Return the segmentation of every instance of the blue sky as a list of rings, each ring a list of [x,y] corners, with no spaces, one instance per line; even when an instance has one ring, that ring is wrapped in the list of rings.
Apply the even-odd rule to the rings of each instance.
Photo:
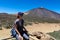
[[[0,0],[0,12],[1,12],[14,13],[12,14],[19,12],[20,11],[21,12],[25,12],[31,9],[41,7],[41,6],[50,10],[60,13],[60,0]]]

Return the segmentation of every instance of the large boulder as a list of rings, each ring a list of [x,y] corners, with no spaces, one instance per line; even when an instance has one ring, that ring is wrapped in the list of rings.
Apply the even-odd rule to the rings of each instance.
[[[56,40],[56,39],[49,35],[41,32],[33,32],[30,37],[30,40]]]

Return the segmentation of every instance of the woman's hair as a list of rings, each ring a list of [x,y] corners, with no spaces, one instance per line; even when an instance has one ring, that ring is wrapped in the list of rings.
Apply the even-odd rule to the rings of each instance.
[[[22,17],[24,13],[20,12],[18,12],[18,14],[17,18],[19,18],[20,15]]]
[[[19,18],[19,16],[16,17]]]

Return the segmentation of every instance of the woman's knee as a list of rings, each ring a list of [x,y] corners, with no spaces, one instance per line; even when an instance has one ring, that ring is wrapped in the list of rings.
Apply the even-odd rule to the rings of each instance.
[[[16,40],[22,40],[24,39],[17,34],[16,36]]]
[[[17,33],[16,38],[16,40],[19,40],[19,35]]]
[[[16,40],[18,40],[18,35],[16,35]]]

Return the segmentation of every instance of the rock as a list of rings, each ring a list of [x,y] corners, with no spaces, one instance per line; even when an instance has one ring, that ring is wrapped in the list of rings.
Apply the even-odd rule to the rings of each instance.
[[[34,37],[32,39],[36,40],[34,39],[39,40],[56,40],[56,39],[49,35],[41,32],[33,32],[31,36],[32,37]]]

